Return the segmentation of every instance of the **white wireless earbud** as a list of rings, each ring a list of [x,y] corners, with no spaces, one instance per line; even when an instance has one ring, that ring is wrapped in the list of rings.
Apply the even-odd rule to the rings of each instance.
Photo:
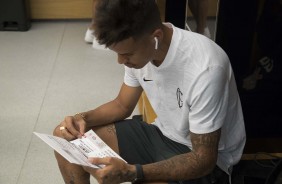
[[[157,37],[154,37],[155,41],[155,50],[159,49],[158,48],[158,41]]]

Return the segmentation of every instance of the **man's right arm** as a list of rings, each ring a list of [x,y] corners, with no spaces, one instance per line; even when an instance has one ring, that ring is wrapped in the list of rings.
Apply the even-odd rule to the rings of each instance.
[[[142,87],[130,87],[123,83],[123,84],[117,97],[113,100],[96,108],[96,109],[81,113],[84,117],[84,119],[86,122],[86,127],[90,127],[109,124],[117,121],[122,120],[130,116],[132,113],[138,101],[143,90]]]

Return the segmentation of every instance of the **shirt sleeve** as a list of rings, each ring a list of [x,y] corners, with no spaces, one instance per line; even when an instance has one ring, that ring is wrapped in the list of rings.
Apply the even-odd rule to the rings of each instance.
[[[201,134],[205,133],[209,133],[221,128],[225,120],[228,109],[229,89],[229,76],[227,71],[223,68],[219,66],[214,67],[210,67],[201,73],[195,83],[193,87],[192,94],[193,97],[190,105],[189,120],[190,132]]]
[[[133,69],[129,68],[125,66],[125,70],[124,81],[125,84],[132,87],[139,87],[140,85],[140,84],[137,78],[134,73]]]

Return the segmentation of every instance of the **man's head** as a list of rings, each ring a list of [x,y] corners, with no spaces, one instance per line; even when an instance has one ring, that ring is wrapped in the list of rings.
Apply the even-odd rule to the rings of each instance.
[[[158,8],[154,0],[99,0],[95,10],[95,35],[99,43],[105,45],[117,53],[119,57],[119,63],[135,68],[141,68],[151,60],[155,51],[156,40],[162,39],[162,24]]]

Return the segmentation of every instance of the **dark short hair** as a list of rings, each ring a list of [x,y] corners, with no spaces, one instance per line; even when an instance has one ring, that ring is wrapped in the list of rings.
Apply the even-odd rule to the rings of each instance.
[[[136,40],[144,35],[153,31],[158,28],[161,28],[162,23],[161,20],[159,10],[155,1],[156,0],[98,0],[95,11],[94,17],[95,35],[99,44],[103,44],[109,46],[117,43],[128,38],[132,37]]]

